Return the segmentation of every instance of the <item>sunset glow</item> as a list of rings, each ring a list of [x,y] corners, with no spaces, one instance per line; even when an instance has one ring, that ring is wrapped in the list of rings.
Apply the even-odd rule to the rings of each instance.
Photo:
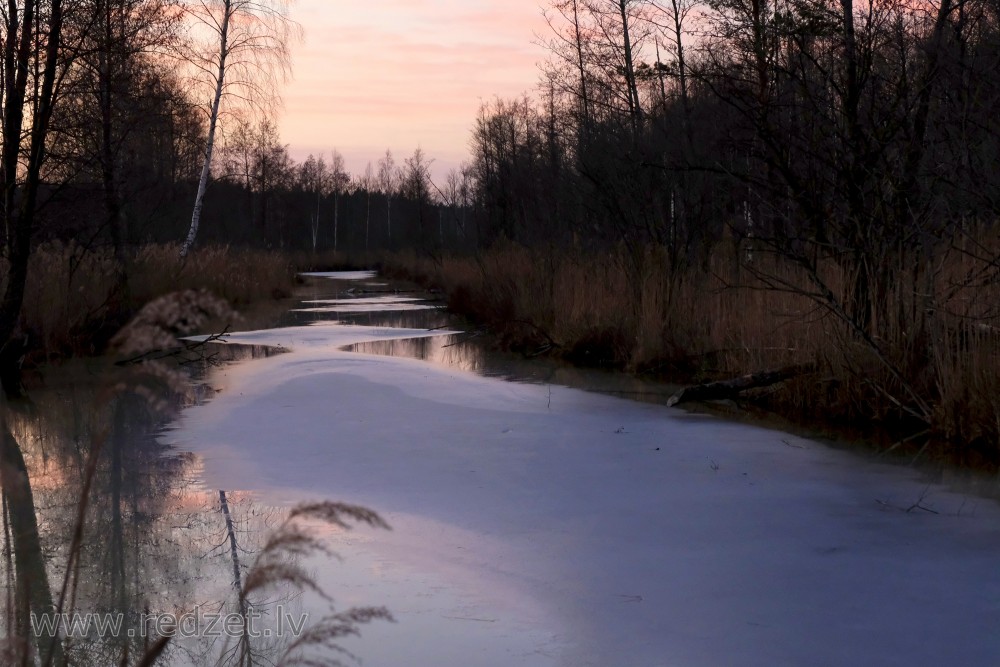
[[[434,171],[437,175],[466,159],[469,134],[480,102],[497,96],[508,97],[531,91],[537,79],[537,63],[545,57],[534,36],[547,30],[538,0],[379,0],[369,3],[334,3],[327,0],[297,0],[291,14],[304,28],[305,40],[293,50],[294,79],[285,86],[281,133],[296,158],[337,148],[345,155],[348,168],[356,174],[390,148],[400,160],[419,146],[435,160]]]

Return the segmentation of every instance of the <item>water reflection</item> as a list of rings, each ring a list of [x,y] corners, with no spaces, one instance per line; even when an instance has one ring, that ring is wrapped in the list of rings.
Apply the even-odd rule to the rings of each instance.
[[[625,397],[645,402],[663,404],[676,390],[677,386],[618,373],[574,367],[553,359],[535,359],[488,349],[474,333],[408,339],[384,340],[354,344],[344,349],[359,353],[411,358],[485,376],[501,378],[512,381],[558,385]],[[389,323],[373,321],[372,326],[393,326]]]
[[[383,340],[354,344],[344,349],[357,353],[409,358],[481,375],[513,381],[571,387],[648,403],[664,405],[679,387],[665,382],[597,369],[582,369],[550,359],[527,359],[517,355],[492,350],[473,333],[409,339]],[[820,441],[837,448],[849,449],[866,458],[883,460],[883,456],[869,444],[805,429],[801,425],[766,414],[749,414],[729,402],[718,402],[690,414],[691,419],[720,417],[764,425]],[[927,484],[940,484],[961,493],[1000,500],[1000,476],[933,462],[921,464],[920,471]],[[390,326],[391,318],[383,322],[374,317],[371,321],[372,326]],[[901,463],[911,464],[910,458]]]
[[[323,313],[344,313],[367,312],[406,311],[426,310],[436,308],[434,304],[418,303],[392,302],[388,303],[374,303],[360,302],[355,304],[344,304],[325,306],[320,306],[294,309],[300,312]]]
[[[227,518],[220,511],[220,495],[200,486],[201,463],[195,456],[161,445],[157,436],[182,407],[202,401],[216,393],[205,381],[204,371],[218,364],[274,354],[272,349],[216,343],[197,359],[169,366],[159,364],[99,369],[81,363],[49,372],[24,400],[0,403],[0,483],[2,487],[4,542],[0,587],[3,592],[1,664],[33,664],[106,666],[135,664],[169,627],[154,623],[193,610],[205,612],[241,611],[233,584],[233,550],[219,547],[226,540],[250,563],[271,528],[281,520],[284,512],[258,506],[249,493],[230,493]],[[252,664],[267,664],[281,653],[282,641],[260,638],[235,653],[220,637],[200,636],[168,642],[157,665],[183,665],[224,664]],[[254,608],[265,609],[281,601],[287,608],[295,599],[269,593],[267,599],[253,600]],[[53,635],[45,625],[60,620],[54,612],[73,614]],[[110,623],[103,631],[95,623]]]
[[[164,539],[161,529],[178,505],[177,491],[193,463],[190,457],[167,452],[155,441],[154,430],[164,411],[140,391],[99,387],[82,373],[64,383],[31,391],[30,401],[3,405],[4,472],[3,481],[6,523],[5,546],[16,554],[4,573],[7,636],[23,643],[33,640],[42,665],[51,658],[52,664],[115,664],[124,656],[143,652],[135,625],[140,612],[154,603],[150,596],[169,585],[172,600],[180,605],[190,599],[192,577],[178,570],[184,561],[174,540]],[[123,615],[123,632],[82,645],[64,644],[32,631],[31,617],[74,609]],[[147,377],[134,387],[151,386]]]
[[[455,318],[445,311],[435,309],[433,310],[411,311],[371,312],[343,314],[336,318],[339,322],[346,324],[382,328],[401,328],[435,330],[455,327]]]
[[[523,356],[493,350],[473,331],[466,334],[379,341],[349,346],[345,349],[360,353],[412,358],[482,375],[523,382],[546,383],[584,389],[649,402],[662,404],[677,390],[678,386],[619,373],[574,367],[553,359],[530,359]],[[462,321],[441,308],[438,295],[421,291],[412,286],[396,283],[316,279],[308,282],[302,290],[303,308],[294,309],[282,319],[281,326],[296,326],[330,322],[379,328],[440,329],[467,329]]]
[[[310,305],[317,304],[321,304],[333,306],[364,305],[378,305],[385,306],[384,310],[393,310],[387,306],[401,304],[422,302],[423,300],[418,297],[412,296],[393,296],[371,297],[365,295],[353,298],[344,298],[326,299],[306,300],[301,303]]]

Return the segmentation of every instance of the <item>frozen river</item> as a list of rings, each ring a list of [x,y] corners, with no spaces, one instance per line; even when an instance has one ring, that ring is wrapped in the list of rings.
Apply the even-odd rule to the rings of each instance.
[[[584,666],[689,667],[808,665],[1000,665],[1000,505],[926,481],[916,470],[870,461],[810,440],[767,429],[553,384],[514,382],[411,358],[359,352],[382,341],[441,337],[449,332],[322,319],[347,313],[418,313],[425,304],[403,297],[362,293],[370,273],[314,275],[340,294],[302,304],[301,325],[232,335],[230,342],[284,347],[287,353],[224,367],[210,381],[222,390],[211,402],[186,409],[162,440],[201,459],[200,478],[206,488],[250,491],[263,506],[288,506],[305,499],[332,499],[369,506],[386,517],[393,531],[358,530],[330,535],[341,560],[312,564],[339,605],[386,605],[398,621],[365,626],[362,637],[344,643],[370,667]]]

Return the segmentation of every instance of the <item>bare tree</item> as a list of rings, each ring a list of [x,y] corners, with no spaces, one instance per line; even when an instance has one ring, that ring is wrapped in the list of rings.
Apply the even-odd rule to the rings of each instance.
[[[277,86],[290,72],[289,43],[300,35],[300,28],[287,16],[288,0],[189,0],[182,5],[191,26],[192,38],[190,47],[185,50],[186,59],[198,79],[211,85],[211,101],[207,112],[209,127],[203,165],[198,184],[189,232],[181,248],[181,258],[188,254],[195,241],[200,223],[204,196],[210,174],[217,129],[224,100],[234,99],[245,105],[256,108],[275,99]]]
[[[365,193],[366,202],[365,225],[365,251],[369,250],[370,230],[371,195],[378,187],[378,180],[372,163],[369,160],[362,175],[357,180],[357,187]]]
[[[396,194],[400,187],[400,173],[392,154],[391,150],[387,149],[385,155],[378,161],[378,179],[379,187],[382,193],[386,197],[387,223],[387,240],[391,240],[392,233],[391,214],[392,199]]]
[[[540,41],[555,57],[555,62],[550,61],[546,66],[562,70],[567,67],[574,75],[567,76],[571,81],[575,79],[576,86],[567,85],[563,88],[574,95],[578,100],[580,115],[578,126],[581,141],[589,129],[591,121],[591,97],[589,91],[589,79],[593,76],[588,70],[589,54],[591,35],[584,23],[581,0],[555,0],[551,6],[551,10],[546,10],[544,15],[553,35]],[[549,81],[553,83],[563,81],[559,71],[549,71]]]
[[[572,18],[573,22],[572,33],[577,40],[586,35],[586,62],[591,78],[601,89],[600,97],[593,101],[611,107],[624,106],[635,136],[640,128],[644,110],[639,87],[639,65],[651,31],[649,20],[651,0],[580,0],[578,7],[574,4]]]
[[[242,117],[234,117],[233,128],[227,134],[222,149],[222,176],[231,182],[239,184],[246,198],[244,226],[248,228],[256,225],[258,238],[268,244],[271,240],[270,229],[273,218],[278,217],[279,245],[283,243],[283,231],[281,222],[287,212],[280,207],[276,212],[271,205],[278,192],[298,186],[302,191],[316,194],[315,187],[320,187],[315,181],[317,165],[313,156],[313,164],[298,167],[293,165],[286,146],[281,143],[276,124],[267,116],[257,124]],[[303,168],[310,177],[304,178]]]
[[[334,149],[331,155],[331,160],[329,178],[330,191],[334,198],[334,250],[336,251],[338,246],[339,226],[339,207],[340,197],[347,193],[351,180],[350,176],[346,171],[344,158],[340,152]]]
[[[450,169],[446,176],[444,185],[439,191],[443,205],[451,210],[452,217],[457,234],[460,238],[464,238],[466,234],[467,213],[470,205],[473,192],[472,181],[472,168],[467,163],[463,163],[457,168]]]
[[[422,149],[417,147],[411,157],[405,158],[400,191],[404,197],[419,204],[430,203],[432,186],[430,174],[430,166],[434,159],[428,159]]]
[[[294,180],[294,172],[287,145],[281,143],[276,124],[270,119],[265,119],[257,127],[253,135],[253,167],[254,189],[257,200],[257,214],[262,237],[266,241],[270,241],[269,230],[276,226],[279,247],[284,247],[285,239],[285,210],[281,207],[272,205],[282,192],[290,188]]]
[[[0,187],[3,193],[1,211],[8,268],[0,309],[0,366],[7,366],[10,341],[20,316],[24,295],[42,170],[46,157],[47,141],[56,98],[57,77],[66,60],[61,52],[64,11],[63,0],[50,0],[47,4],[29,0],[9,0],[4,12],[2,143],[0,147]]]
[[[227,134],[222,149],[222,171],[227,180],[241,184],[246,200],[245,204],[247,213],[246,224],[252,225],[254,206],[253,201],[256,146],[255,131],[253,124],[245,118],[234,118],[233,126]]]
[[[79,60],[79,81],[94,98],[95,118],[88,123],[95,137],[94,141],[102,186],[106,220],[105,224],[110,232],[115,253],[120,263],[124,261],[123,247],[126,234],[121,187],[121,153],[133,129],[141,122],[145,110],[135,103],[136,88],[143,85],[153,67],[148,56],[152,49],[167,49],[174,41],[177,17],[166,0],[97,0],[86,19],[92,21],[92,26],[83,37],[83,55]]]
[[[665,98],[662,79],[665,70],[676,76],[682,107],[686,141],[690,144],[690,115],[689,78],[686,50],[687,42],[691,35],[691,29],[688,23],[695,6],[694,0],[662,0],[652,3],[657,13],[652,21],[663,33],[668,52],[673,56],[673,67],[666,67],[657,55],[657,71],[660,77],[661,98]],[[659,51],[659,43],[657,39],[657,51]]]
[[[300,166],[298,175],[300,188],[314,200],[315,208],[310,217],[310,227],[313,253],[316,252],[320,220],[320,212],[322,200],[329,195],[332,189],[332,182],[331,173],[322,155],[318,159],[310,154],[305,162]]]

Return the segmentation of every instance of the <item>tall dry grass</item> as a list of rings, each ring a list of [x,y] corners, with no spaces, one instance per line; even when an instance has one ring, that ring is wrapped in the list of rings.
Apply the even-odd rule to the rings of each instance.
[[[276,253],[223,246],[197,249],[182,262],[177,245],[152,245],[143,247],[130,254],[124,268],[126,280],[120,281],[122,269],[110,250],[90,250],[73,243],[44,243],[35,250],[30,264],[22,315],[23,329],[29,340],[29,348],[47,357],[99,352],[109,337],[146,303],[167,293],[190,289],[206,289],[238,308],[255,302],[291,295],[296,272],[289,258]]]
[[[818,335],[823,323],[807,318],[812,307],[807,299],[783,295],[781,299],[762,289],[745,288],[732,257],[715,256],[708,267],[674,275],[664,254],[652,251],[639,258],[636,269],[624,251],[595,256],[580,254],[551,254],[503,244],[475,259],[461,257],[432,261],[407,252],[385,258],[386,271],[437,285],[447,293],[453,310],[485,322],[498,331],[506,341],[525,346],[554,342],[562,354],[596,364],[640,371],[654,368],[708,376],[730,374],[742,368],[795,362],[803,356],[805,338]]]
[[[848,428],[852,433],[883,434],[889,443],[918,434],[911,442],[920,447],[932,437],[937,449],[950,448],[972,464],[1000,465],[1000,287],[992,283],[988,258],[956,246],[940,249],[933,262],[912,256],[898,258],[877,303],[870,341],[863,338],[819,293],[806,271],[783,258],[732,244],[717,247],[705,265],[674,269],[664,253],[653,248],[636,257],[621,250],[599,255],[529,249],[511,244],[499,245],[475,258],[457,257],[430,260],[409,252],[385,257],[385,270],[436,285],[447,293],[451,308],[491,327],[505,346],[530,352],[552,349],[573,362],[613,367],[635,372],[655,372],[680,382],[708,381],[791,364],[813,363],[820,371],[765,392],[767,405],[795,418]],[[850,305],[851,274],[829,259],[817,263],[817,275],[841,305]]]

